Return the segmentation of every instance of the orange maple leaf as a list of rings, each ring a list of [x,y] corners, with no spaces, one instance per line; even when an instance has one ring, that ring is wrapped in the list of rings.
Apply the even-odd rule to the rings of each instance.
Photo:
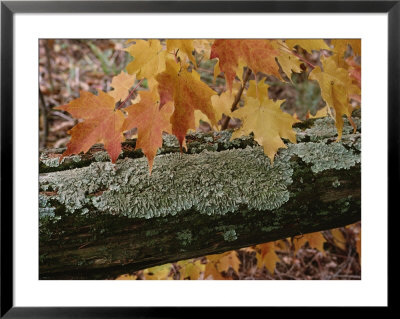
[[[121,143],[124,139],[122,132],[122,126],[125,118],[122,112],[115,109],[115,99],[103,91],[99,91],[99,96],[97,96],[89,92],[80,91],[80,97],[72,101],[66,105],[59,106],[53,109],[66,111],[76,118],[84,119],[84,121],[76,125],[67,132],[71,135],[71,139],[67,145],[67,149],[60,158],[60,162],[63,157],[73,154],[78,154],[82,152],[86,153],[94,143],[103,143],[113,163],[115,163],[121,151]]]
[[[276,263],[280,261],[279,257],[276,255],[275,250],[275,242],[267,242],[269,243],[260,244],[255,247],[256,249],[257,267],[261,269],[264,265],[272,275],[273,274],[276,266]]]
[[[166,69],[163,73],[157,75],[156,79],[159,84],[158,88],[160,96],[160,107],[164,107],[163,105],[169,101],[173,101],[174,105],[174,111],[171,117],[172,132],[178,139],[181,146],[183,145],[187,131],[196,127],[194,111],[199,110],[207,116],[210,120],[212,125],[216,125],[215,115],[211,101],[211,97],[217,93],[200,80],[200,75],[195,71],[190,72],[184,69],[180,70],[178,64],[171,60],[167,60]]]
[[[154,159],[157,151],[162,145],[162,131],[170,131],[170,118],[174,108],[172,102],[169,102],[160,109],[160,99],[156,90],[152,91],[148,91],[140,93],[140,101],[136,104],[131,105],[124,110],[128,113],[128,115],[123,126],[124,131],[136,127],[138,130],[138,137],[136,145],[136,149],[141,148],[148,160],[150,175],[152,170]]]
[[[279,67],[274,58],[280,54],[273,46],[271,40],[249,39],[244,40],[234,39],[219,39],[214,42],[211,49],[210,59],[219,58],[219,69],[224,72],[229,90],[232,90],[232,84],[236,75],[236,72],[240,63],[246,65],[256,74],[259,72],[263,72],[281,78],[279,71]]]
[[[293,240],[295,251],[294,249],[295,255],[299,249],[307,242],[309,243],[310,247],[319,250],[320,252],[324,252],[324,250],[323,246],[326,241],[321,232],[313,232],[315,233],[310,233],[302,235],[301,237],[295,238]]]

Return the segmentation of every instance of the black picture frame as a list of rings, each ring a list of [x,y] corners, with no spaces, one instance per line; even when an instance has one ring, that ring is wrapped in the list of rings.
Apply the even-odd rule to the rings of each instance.
[[[399,183],[399,154],[400,134],[399,115],[400,103],[399,99],[400,85],[400,0],[395,1],[210,1],[1,1],[1,282],[1,317],[13,318],[115,318],[150,317],[181,317],[183,308],[174,307],[166,309],[156,308],[107,307],[103,308],[95,307],[80,308],[76,307],[36,307],[32,308],[15,307],[13,301],[13,168],[13,120],[13,55],[13,21],[15,13],[121,13],[132,12],[187,13],[194,12],[201,13],[214,12],[218,13],[231,12],[239,12],[254,13],[260,12],[273,13],[388,13],[388,53],[388,169],[388,197],[389,211],[399,213],[399,204],[396,200]]]

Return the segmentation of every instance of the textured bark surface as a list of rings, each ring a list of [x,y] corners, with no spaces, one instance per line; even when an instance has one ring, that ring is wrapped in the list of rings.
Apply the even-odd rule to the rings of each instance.
[[[62,150],[47,150],[41,155],[39,188],[40,214],[40,279],[105,279],[114,278],[123,273],[179,260],[221,252],[302,234],[344,226],[361,219],[361,170],[360,155],[361,135],[359,131],[353,133],[350,126],[345,127],[342,142],[335,143],[335,131],[333,123],[326,119],[309,121],[298,127],[298,143],[280,151],[274,165],[270,166],[250,136],[229,143],[229,136],[214,134],[193,134],[188,137],[188,154],[178,155],[172,154],[179,150],[175,141],[166,139],[162,150],[155,160],[154,180],[149,179],[145,160],[140,151],[134,151],[135,141],[125,142],[119,165],[112,169],[101,147],[95,147],[87,154],[68,158],[58,165],[58,157]],[[162,179],[167,174],[175,174],[165,193],[153,188],[153,184]],[[169,202],[175,193],[179,193],[179,200],[183,200],[183,205],[165,204],[159,198],[165,195],[165,203]],[[209,187],[212,194],[199,196],[194,192],[197,182],[202,189]],[[139,195],[145,192],[148,204],[139,201]],[[231,203],[230,193],[241,199]],[[88,188],[75,198],[71,194],[79,193],[84,187]],[[73,182],[77,190],[68,193]],[[171,173],[167,168],[172,165],[177,169]],[[133,199],[138,200],[138,204],[129,205]],[[121,194],[117,202],[113,199]],[[148,206],[152,214],[145,211]],[[91,179],[91,173],[98,179]],[[100,184],[98,176],[103,176]],[[129,197],[128,204],[123,201]]]

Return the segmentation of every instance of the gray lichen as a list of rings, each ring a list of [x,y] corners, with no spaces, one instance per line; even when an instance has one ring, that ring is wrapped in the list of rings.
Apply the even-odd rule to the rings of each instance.
[[[233,229],[231,230],[225,231],[223,234],[224,240],[229,242],[234,241],[238,238],[235,230]]]
[[[87,167],[40,175],[40,188],[50,187],[57,192],[56,198],[71,213],[87,205],[92,205],[100,211],[132,217],[147,218],[177,214],[181,211],[193,209],[201,213],[211,215],[237,211],[241,204],[256,210],[273,210],[289,200],[288,185],[292,183],[291,175],[293,171],[284,155],[278,155],[273,167],[261,148],[249,148],[216,152],[206,152],[192,155],[182,154],[171,154],[157,156],[151,177],[149,176],[146,158],[134,159],[125,159],[114,165],[108,162],[93,163]]]
[[[335,143],[327,144],[323,142],[314,143],[313,141],[308,143],[290,144],[288,148],[294,154],[300,157],[304,162],[312,164],[311,168],[314,173],[318,173],[328,169],[348,169],[361,161],[359,154],[355,154],[353,151],[346,148],[340,143]]]

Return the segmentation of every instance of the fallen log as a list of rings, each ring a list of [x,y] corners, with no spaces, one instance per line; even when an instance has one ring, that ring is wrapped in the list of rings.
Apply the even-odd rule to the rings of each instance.
[[[71,156],[58,163],[62,149],[47,150],[40,155],[39,204],[40,229],[39,252],[39,279],[111,279],[121,274],[179,260],[217,253],[312,232],[344,226],[361,220],[361,132],[352,132],[352,128],[346,121],[342,141],[336,142],[336,130],[331,119],[326,118],[306,121],[296,127],[298,144],[287,143],[287,149],[280,149],[272,165],[251,135],[230,141],[230,132],[208,133],[194,133],[187,136],[187,153],[180,154],[176,139],[165,135],[163,146],[155,160],[152,174],[149,175],[147,162],[140,151],[134,150],[135,140],[124,142],[122,154],[116,164],[112,164],[101,146],[97,145],[84,155]]]

